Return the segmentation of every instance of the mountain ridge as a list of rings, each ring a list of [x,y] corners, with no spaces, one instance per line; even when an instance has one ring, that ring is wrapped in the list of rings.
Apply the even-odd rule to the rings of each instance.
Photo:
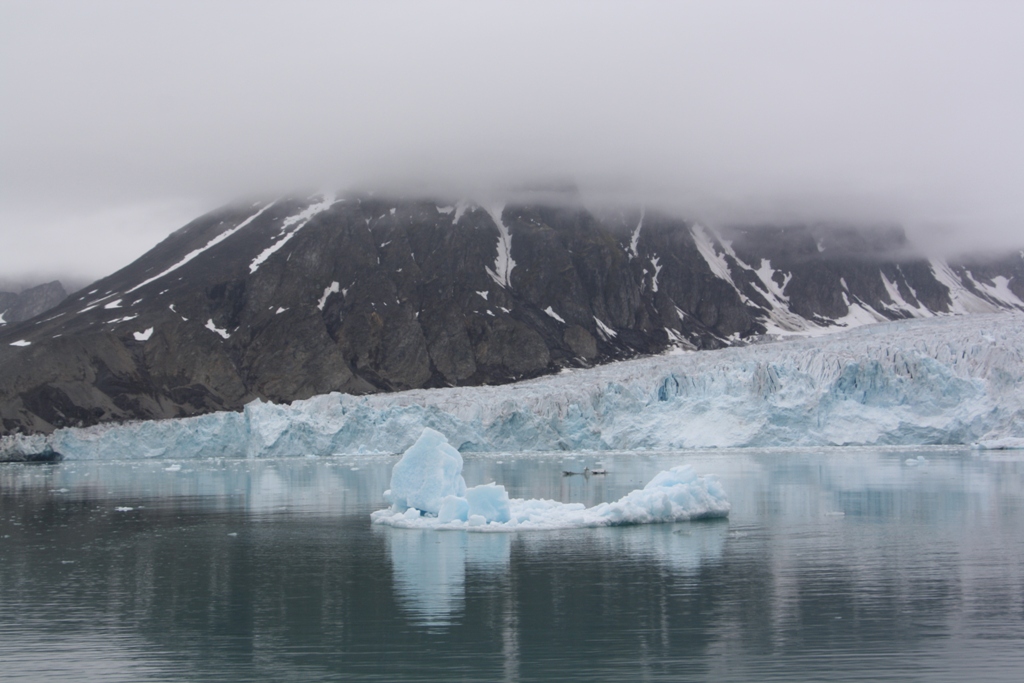
[[[69,296],[61,282],[57,280],[22,289],[20,292],[0,291],[0,329],[4,326],[25,321],[35,317],[54,307]]]
[[[899,229],[856,230],[809,226],[716,229],[641,209],[593,213],[579,206],[532,204],[489,205],[327,194],[224,207],[188,223],[132,264],[84,289],[45,315],[0,330],[0,416],[2,433],[35,432],[111,421],[179,417],[240,408],[253,399],[287,402],[333,391],[364,394],[416,388],[503,383],[665,350],[718,348],[784,334],[813,335],[875,321],[1024,308],[1024,254],[986,262],[955,263],[902,256],[909,245]]]

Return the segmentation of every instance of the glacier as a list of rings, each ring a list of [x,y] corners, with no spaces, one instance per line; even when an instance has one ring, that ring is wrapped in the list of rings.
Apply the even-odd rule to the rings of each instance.
[[[278,457],[369,452],[403,453],[427,427],[445,434],[458,452],[489,452],[688,449],[693,448],[804,447],[859,445],[971,445],[1006,448],[1024,447],[1024,314],[1010,312],[916,319],[863,326],[822,338],[799,337],[713,351],[683,352],[614,363],[502,386],[460,387],[360,396],[332,393],[283,405],[256,400],[239,412],[224,412],[189,418],[59,430],[50,435],[12,436],[0,440],[0,453],[39,452],[47,446],[71,459]]]
[[[438,431],[427,428],[393,468],[390,487],[383,495],[392,507],[372,512],[371,519],[374,524],[413,529],[456,530],[507,532],[519,530],[546,530],[676,522],[729,516],[730,504],[718,479],[713,476],[698,476],[690,465],[682,465],[659,473],[642,489],[632,491],[615,502],[605,502],[589,508],[580,503],[567,503],[543,499],[510,499],[505,488],[493,482],[467,488],[462,473],[462,457]]]

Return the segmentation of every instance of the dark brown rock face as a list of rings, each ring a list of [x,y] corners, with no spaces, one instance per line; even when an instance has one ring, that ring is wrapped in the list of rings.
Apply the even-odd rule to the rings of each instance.
[[[685,221],[638,211],[598,216],[579,207],[511,205],[497,208],[356,196],[339,199],[316,197],[225,208],[190,223],[128,267],[86,288],[41,317],[0,328],[0,434],[120,420],[177,417],[239,407],[256,398],[285,402],[335,390],[357,394],[454,385],[500,383],[660,351],[672,345],[695,349],[720,347],[781,330],[834,325],[857,310],[885,319],[956,310],[965,301],[995,309],[1014,306],[1004,290],[1024,299],[1024,259],[948,269],[955,281],[938,277],[933,262],[891,257],[906,246],[899,231],[860,232],[805,228],[735,229],[726,238]]]

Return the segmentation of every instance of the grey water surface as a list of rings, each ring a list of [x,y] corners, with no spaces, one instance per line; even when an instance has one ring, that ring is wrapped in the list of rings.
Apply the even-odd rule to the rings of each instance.
[[[1024,452],[832,450],[791,452],[512,455],[465,458],[469,485],[496,480],[517,496],[595,503],[619,497],[670,466],[691,462],[699,473],[718,473],[734,506],[729,520],[618,528],[506,533],[428,532],[372,527],[368,513],[379,508],[395,457],[363,456],[272,460],[69,462],[53,465],[0,465],[0,681],[850,681],[1019,681],[1024,667]],[[607,468],[607,475],[562,474]]]

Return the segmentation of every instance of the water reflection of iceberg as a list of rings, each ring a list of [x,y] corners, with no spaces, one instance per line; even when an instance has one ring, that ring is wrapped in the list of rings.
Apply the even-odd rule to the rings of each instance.
[[[658,564],[671,571],[686,572],[699,569],[702,564],[721,559],[730,525],[724,520],[708,520],[703,522],[672,525],[648,525],[632,528],[609,528],[605,533],[598,535],[599,541],[607,545],[609,555],[616,553]]]
[[[386,537],[393,570],[395,596],[401,607],[407,611],[415,623],[427,626],[447,626],[463,611],[465,595],[465,578],[467,567],[497,576],[505,573],[509,569],[511,550],[511,537],[505,534],[436,533],[432,531],[382,528],[377,527]]]
[[[385,534],[393,571],[395,600],[415,624],[431,627],[449,626],[465,611],[467,573],[476,573],[485,581],[496,584],[492,593],[503,590],[499,585],[510,570],[513,542],[530,558],[541,558],[546,562],[556,562],[571,566],[575,556],[582,552],[589,558],[604,557],[616,564],[622,559],[657,564],[669,571],[690,573],[709,563],[722,559],[729,526],[725,519],[691,523],[602,528],[582,533],[578,530],[514,534],[478,534],[461,531],[438,532],[431,530],[374,527],[377,532]]]

